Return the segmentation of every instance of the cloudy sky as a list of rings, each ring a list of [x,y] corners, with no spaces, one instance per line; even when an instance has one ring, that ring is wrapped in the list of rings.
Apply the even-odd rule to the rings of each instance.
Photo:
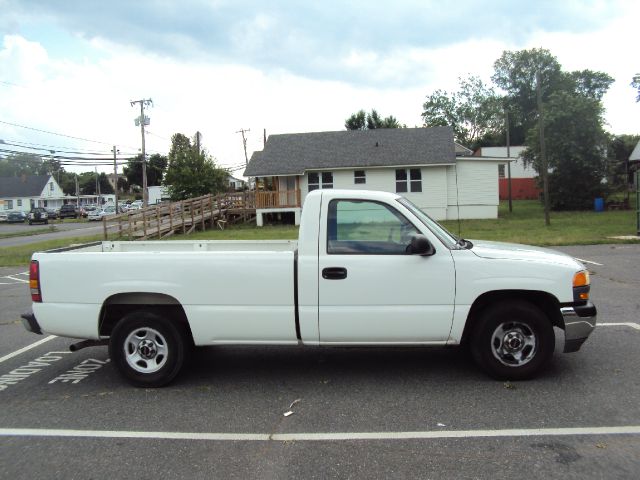
[[[640,106],[629,83],[640,67],[634,53],[640,2],[629,0],[577,1],[460,0],[455,2],[416,0],[338,2],[333,0],[316,1],[132,0],[0,0],[0,141],[49,145],[48,149],[107,152],[116,144],[122,153],[136,153],[140,145],[140,131],[133,123],[140,110],[131,107],[130,100],[152,98],[146,149],[166,154],[172,134],[202,132],[204,145],[222,166],[239,167],[244,161],[240,128],[248,129],[248,152],[261,149],[264,128],[267,134],[344,129],[344,119],[357,110],[375,108],[384,116],[391,114],[409,126],[420,126],[423,99],[436,89],[455,90],[458,77],[474,73],[489,81],[493,64],[503,51],[539,47],[550,49],[566,70],[589,69],[604,71],[616,80],[604,100],[609,131],[616,133],[640,133]],[[66,136],[51,135],[37,130],[61,133]]]

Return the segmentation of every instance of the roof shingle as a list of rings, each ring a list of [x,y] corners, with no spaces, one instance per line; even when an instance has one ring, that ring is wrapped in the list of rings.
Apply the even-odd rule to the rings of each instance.
[[[42,175],[34,176],[16,177],[0,177],[0,198],[39,197],[46,185],[51,175]]]
[[[309,170],[352,167],[357,168],[367,167],[454,164],[456,158],[452,127],[442,127],[397,129],[379,129],[359,131],[345,131],[270,135],[263,151],[255,151],[243,175],[247,176],[290,175],[300,175]]]

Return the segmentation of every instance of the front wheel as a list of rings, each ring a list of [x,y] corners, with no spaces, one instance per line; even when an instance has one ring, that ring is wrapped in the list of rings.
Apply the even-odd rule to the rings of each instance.
[[[502,380],[521,380],[533,377],[550,360],[555,348],[555,337],[550,320],[534,305],[523,301],[509,301],[487,308],[481,315],[473,330],[471,342],[471,352],[477,364],[493,377]]]
[[[113,330],[110,340],[109,347],[110,356],[114,364],[121,374],[132,384],[141,387],[161,387],[172,381],[179,372],[185,360],[186,346],[186,336],[181,326],[159,315],[145,311],[135,311],[123,317]]]

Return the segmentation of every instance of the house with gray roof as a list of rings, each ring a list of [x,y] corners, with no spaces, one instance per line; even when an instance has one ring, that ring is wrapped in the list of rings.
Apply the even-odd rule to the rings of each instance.
[[[256,178],[259,187],[256,192],[257,224],[262,225],[263,215],[273,213],[294,215],[295,224],[299,223],[301,208],[308,193],[314,189],[336,188],[378,190],[396,192],[406,197],[435,219],[480,218],[497,218],[498,206],[498,167],[500,159],[471,156],[471,151],[455,143],[452,128],[443,127],[324,132],[270,135],[262,151],[255,151],[243,175]]]
[[[11,210],[28,212],[33,206],[52,208],[58,208],[63,204],[66,197],[55,179],[52,175],[36,175],[28,176],[24,175],[19,177],[0,177],[0,210]]]

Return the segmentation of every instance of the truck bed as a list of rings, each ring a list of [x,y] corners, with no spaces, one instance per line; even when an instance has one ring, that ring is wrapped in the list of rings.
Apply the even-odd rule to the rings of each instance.
[[[229,240],[204,240],[198,241],[189,240],[185,241],[106,241],[74,246],[69,248],[51,250],[46,253],[52,253],[72,250],[77,252],[191,252],[195,251],[202,252],[274,252],[295,251],[297,247],[297,241],[289,240],[265,240],[261,241]]]

